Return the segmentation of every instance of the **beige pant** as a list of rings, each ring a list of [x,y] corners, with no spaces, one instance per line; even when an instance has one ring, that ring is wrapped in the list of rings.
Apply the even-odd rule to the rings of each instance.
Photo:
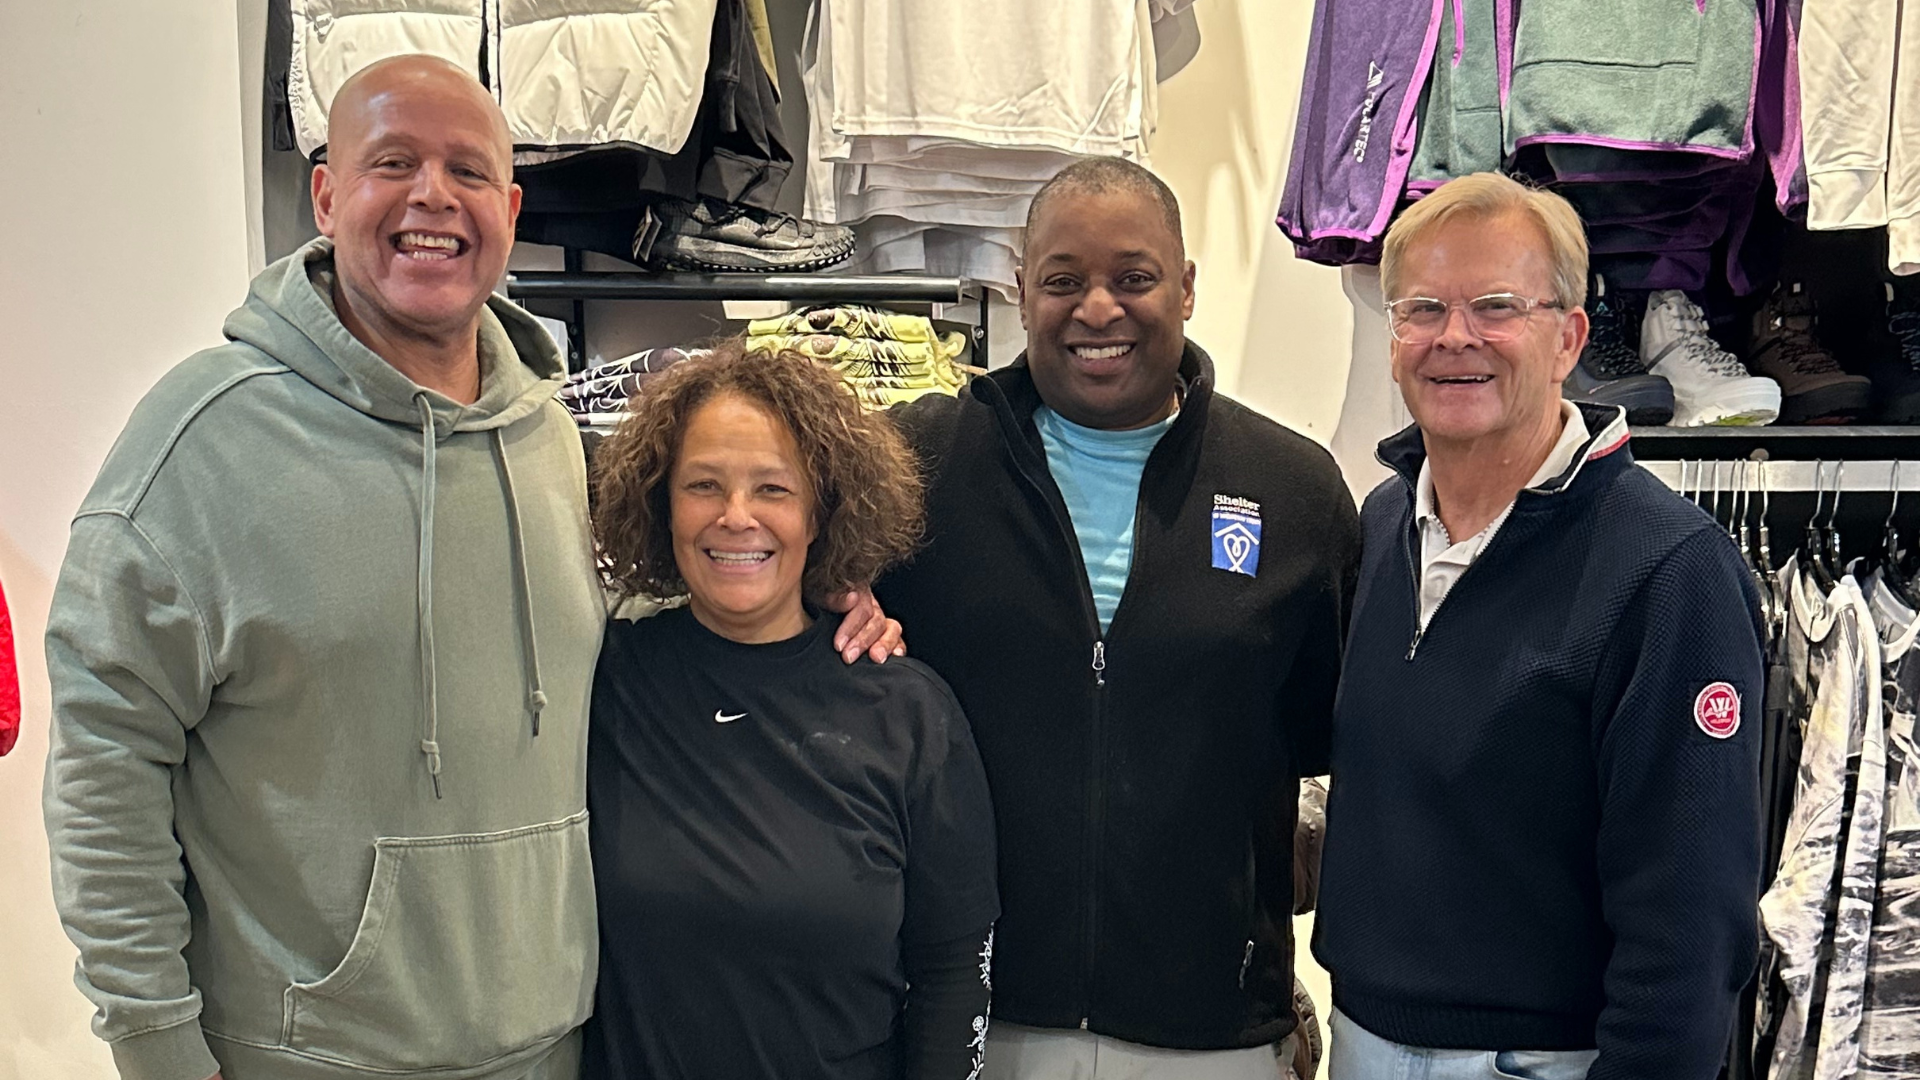
[[[980,1080],[1287,1080],[1286,1063],[1292,1061],[1292,1037],[1281,1044],[1279,1056],[1273,1046],[1217,1051],[1188,1051],[1150,1047],[1084,1031],[1033,1028],[995,1020],[989,1029],[985,1065]]]

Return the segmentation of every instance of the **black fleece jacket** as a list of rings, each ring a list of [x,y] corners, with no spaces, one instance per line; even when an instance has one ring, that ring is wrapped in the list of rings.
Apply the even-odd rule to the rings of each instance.
[[[1761,860],[1758,797],[1759,720],[1763,689],[1757,597],[1750,575],[1723,527],[1634,464],[1614,409],[1585,408],[1588,429],[1600,432],[1563,475],[1519,494],[1512,514],[1415,640],[1417,551],[1412,492],[1424,453],[1417,428],[1382,443],[1381,459],[1401,474],[1379,485],[1363,509],[1366,548],[1334,723],[1332,773],[1314,950],[1331,975],[1335,1006],[1371,1033],[1420,1047],[1492,1050],[1600,1049],[1589,1080],[1712,1080],[1725,1053],[1736,999],[1755,962]]]
[[[1106,635],[1100,632],[1079,546],[1031,417],[1040,400],[1024,361],[974,381],[957,399],[930,397],[893,411],[928,470],[929,544],[875,587],[884,608],[904,623],[911,650],[948,680],[971,720],[996,808],[1002,914],[996,933],[993,1015],[1037,1027],[1078,1028],[1160,1048],[1221,1049],[1271,1042],[1291,1031],[1291,846],[1299,776],[1322,772],[1346,610],[1359,555],[1355,505],[1329,455],[1317,445],[1213,391],[1211,361],[1190,343],[1181,364],[1187,390],[1181,411],[1144,466],[1129,580]],[[1252,575],[1216,566],[1217,497],[1257,505],[1258,559]]]

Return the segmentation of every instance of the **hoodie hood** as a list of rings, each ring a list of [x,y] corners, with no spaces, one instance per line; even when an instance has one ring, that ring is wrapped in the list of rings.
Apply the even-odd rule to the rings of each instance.
[[[554,340],[533,316],[497,294],[489,297],[480,315],[481,395],[472,405],[463,405],[434,391],[422,389],[353,336],[340,321],[332,296],[334,280],[333,244],[322,236],[270,266],[253,281],[247,301],[229,316],[222,331],[229,339],[251,345],[288,366],[313,385],[360,412],[390,422],[420,427],[422,395],[432,412],[437,434],[496,429],[523,419],[555,396],[566,374]]]

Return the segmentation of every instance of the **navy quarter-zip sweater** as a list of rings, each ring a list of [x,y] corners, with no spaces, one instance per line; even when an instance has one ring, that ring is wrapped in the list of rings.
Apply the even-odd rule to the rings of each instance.
[[[1582,407],[1595,437],[1561,476],[1519,494],[1511,516],[1441,605],[1417,643],[1414,485],[1425,451],[1416,427],[1383,442],[1380,459],[1398,472],[1369,495],[1362,512],[1365,551],[1334,719],[1330,799],[1314,950],[1331,975],[1335,1006],[1370,1032],[1407,1045],[1463,1050],[1600,1049],[1588,1080],[1713,1080],[1727,1048],[1736,997],[1754,968],[1761,873],[1758,756],[1763,670],[1756,588],[1724,528],[1634,464],[1612,409]],[[1739,695],[1739,725],[1729,736],[1712,708],[1724,682]]]
[[[928,546],[875,586],[884,608],[904,624],[911,651],[946,678],[968,715],[985,768],[996,814],[1002,916],[995,930],[993,1017],[1045,1028],[1074,1028],[1154,1046],[1204,1051],[1264,1044],[1292,1030],[1292,843],[1299,776],[1323,771],[1345,614],[1359,555],[1355,505],[1330,456],[1318,445],[1212,390],[1211,362],[1190,342],[1180,368],[1188,388],[1178,417],[1150,454],[1140,483],[1130,575],[1107,632],[1100,631],[1079,547],[1032,418],[1040,400],[1024,360],[974,380],[956,399],[930,396],[893,410],[928,472]],[[1220,511],[1259,521],[1259,555],[1239,572],[1216,566]]]

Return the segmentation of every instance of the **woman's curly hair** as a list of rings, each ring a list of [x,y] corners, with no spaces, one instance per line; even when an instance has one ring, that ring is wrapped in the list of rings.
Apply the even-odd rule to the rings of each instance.
[[[871,584],[881,571],[909,556],[920,543],[925,518],[922,483],[914,456],[890,420],[862,408],[852,390],[836,372],[795,352],[747,355],[741,338],[722,340],[709,353],[676,363],[646,383],[615,431],[599,445],[593,458],[593,530],[603,573],[610,588],[620,595],[664,599],[684,595],[688,588],[674,556],[670,517],[670,478],[688,420],[708,401],[733,394],[767,411],[791,432],[813,490],[815,539],[809,549],[802,584],[804,596],[818,600]]]

